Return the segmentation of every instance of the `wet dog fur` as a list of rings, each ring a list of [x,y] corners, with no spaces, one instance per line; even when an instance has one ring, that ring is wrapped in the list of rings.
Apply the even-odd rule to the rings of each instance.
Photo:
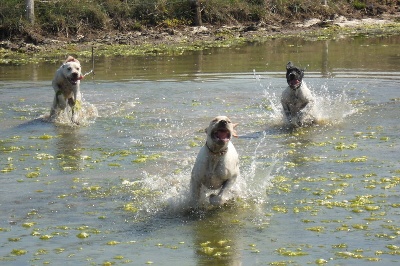
[[[81,70],[81,66],[79,61],[70,55],[58,70],[56,72],[52,84],[55,94],[50,114],[50,119],[54,120],[58,117],[59,113],[67,107],[67,103],[71,107],[72,113],[71,119],[74,124],[79,124],[80,107],[81,103],[80,81],[83,77]]]
[[[239,158],[236,150],[231,140],[233,136],[238,137],[234,128],[238,125],[233,123],[227,116],[216,116],[210,123],[206,129],[207,139],[205,144],[200,150],[196,159],[196,161],[192,170],[190,186],[191,199],[192,207],[198,207],[201,196],[202,185],[211,190],[216,190],[220,189],[217,195],[213,194],[210,196],[209,201],[212,205],[222,205],[225,201],[224,197],[225,193],[233,184],[239,174]]]
[[[288,62],[286,66],[286,78],[288,86],[283,92],[281,98],[281,102],[283,109],[285,117],[289,123],[295,127],[299,127],[316,123],[316,121],[311,112],[314,106],[315,99],[311,92],[303,80],[304,74],[304,70],[297,67],[292,64],[292,62]]]

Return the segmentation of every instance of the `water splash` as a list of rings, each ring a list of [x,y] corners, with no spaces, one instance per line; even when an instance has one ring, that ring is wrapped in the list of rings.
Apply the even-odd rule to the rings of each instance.
[[[347,117],[357,112],[357,111],[351,103],[349,98],[344,90],[339,94],[331,94],[328,89],[327,85],[323,85],[317,90],[318,92],[313,91],[316,99],[314,110],[314,114],[319,124],[328,124],[335,125],[341,123]]]
[[[315,98],[315,105],[311,112],[313,117],[315,117],[319,125],[335,125],[343,122],[343,119],[357,111],[351,102],[347,94],[343,91],[340,93],[336,93],[331,92],[326,84],[322,85],[320,88],[316,88],[308,82],[307,84]],[[263,97],[265,102],[263,106],[269,123],[272,127],[285,125],[286,121],[280,101],[281,93],[276,94],[276,88],[273,88],[271,84],[266,86],[262,84],[260,75],[254,74],[257,84],[262,88],[264,88],[264,93]]]
[[[192,210],[190,204],[190,193],[191,163],[194,163],[195,157],[189,159],[183,170],[178,173],[173,173],[162,176],[157,174],[151,175],[146,172],[143,173],[144,177],[139,180],[131,182],[126,180],[122,181],[122,185],[131,187],[133,196],[128,204],[133,207],[135,220],[139,222],[156,215],[171,215],[175,217],[183,216]],[[202,186],[200,203],[201,207],[196,214],[205,215],[209,212],[219,208],[233,208],[241,210],[247,209],[253,212],[253,217],[259,217],[258,221],[264,222],[262,210],[262,206],[267,202],[267,189],[271,184],[272,177],[271,173],[277,161],[276,157],[273,163],[266,165],[264,160],[260,160],[260,155],[259,147],[263,146],[268,140],[267,136],[265,135],[256,142],[253,154],[249,160],[243,160],[240,167],[241,173],[229,191],[225,194],[226,204],[221,207],[212,206],[209,202],[209,195],[218,191],[209,190]]]
[[[177,213],[181,212],[189,208],[188,201],[189,197],[188,193],[189,189],[190,173],[185,172],[163,176],[155,175],[151,175],[144,171],[142,180],[137,180],[132,182],[127,180],[122,181],[122,185],[130,188],[132,195],[129,201],[125,206],[125,210],[134,213],[134,218],[137,222],[143,220],[162,212]]]
[[[88,102],[82,101],[79,119],[79,125],[83,125],[84,126],[89,124],[95,121],[95,120],[98,116],[98,112],[96,106]],[[39,118],[46,122],[53,122],[57,124],[73,126],[77,124],[72,123],[71,119],[72,117],[72,110],[70,106],[67,106],[64,110],[63,109],[55,119],[51,119],[49,114],[43,115]]]

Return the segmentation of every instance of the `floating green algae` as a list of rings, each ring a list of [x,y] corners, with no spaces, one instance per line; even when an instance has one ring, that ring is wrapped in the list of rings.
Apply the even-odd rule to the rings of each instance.
[[[47,134],[43,134],[43,135],[37,137],[33,136],[28,137],[31,139],[35,139],[48,140],[54,138],[53,136]]]
[[[400,250],[400,247],[396,245],[390,244],[391,245],[387,245],[386,247],[391,250]]]
[[[126,204],[125,204],[123,208],[124,208],[125,211],[129,212],[136,213],[140,210],[138,206],[137,206],[133,203],[128,203]]]
[[[82,233],[78,233],[76,236],[79,238],[87,238],[91,235],[85,232],[80,232]]]
[[[335,254],[340,257],[345,258],[356,258],[360,259],[365,257],[364,256],[360,254],[355,253],[353,252],[346,251],[342,252],[336,252]]]
[[[368,225],[364,224],[355,224],[351,226],[355,229],[362,230],[366,230],[370,227]]]
[[[54,159],[54,156],[49,154],[43,153],[37,153],[35,157],[36,159],[41,160],[49,160]]]
[[[138,155],[137,158],[132,161],[134,163],[144,163],[148,161],[152,161],[157,159],[163,156],[160,154],[156,154],[148,155],[140,154],[142,155]]]
[[[36,251],[35,254],[36,255],[44,255],[49,253],[49,251],[45,249],[40,249]]]
[[[268,263],[268,265],[275,266],[284,266],[291,265],[295,263],[294,261],[276,261]]]
[[[33,222],[25,222],[27,223],[23,223],[22,226],[23,227],[28,228],[32,227],[37,223]]]
[[[273,206],[272,209],[273,211],[281,213],[286,213],[288,212],[288,208],[284,206]]]
[[[51,235],[41,235],[39,238],[42,240],[48,240],[54,237]]]
[[[118,241],[109,241],[108,240],[107,245],[117,245],[121,243]]]
[[[296,250],[291,250],[284,248],[280,248],[275,251],[280,255],[287,256],[304,256],[309,255],[309,254],[303,251],[299,248]]]
[[[345,160],[338,160],[335,162],[342,163],[348,162],[352,163],[356,163],[365,162],[369,159],[368,158],[367,156],[362,156],[360,157],[356,157]]]
[[[4,167],[4,168],[0,170],[0,172],[4,173],[8,173],[13,171],[16,170],[16,166],[15,168],[14,164],[10,163],[8,164]]]
[[[27,250],[19,249],[13,249],[11,252],[12,256],[13,255],[19,256],[27,254],[28,252]]]
[[[38,172],[30,172],[25,175],[27,178],[36,178],[41,174]]]
[[[341,244],[332,245],[332,248],[337,249],[347,249],[348,247],[349,246],[345,243],[339,243]]]
[[[356,143],[352,144],[346,144],[342,142],[340,142],[338,143],[334,146],[335,151],[336,150],[352,149],[355,149],[359,146]]]
[[[320,259],[322,258],[318,259],[314,262],[318,265],[324,264],[328,263],[328,261],[324,259]]]
[[[8,147],[3,147],[1,151],[5,153],[11,153],[16,151],[20,151],[25,149],[25,147],[21,146],[22,147],[15,146],[12,146]]]
[[[307,230],[317,232],[323,232],[325,229],[325,227],[321,226],[314,226],[316,227],[310,227],[305,229]]]
[[[225,239],[220,239],[222,240],[207,241],[200,243],[200,248],[198,249],[199,253],[205,255],[213,257],[229,256],[231,253],[231,240]]]
[[[108,166],[115,167],[121,167],[121,164],[119,163],[108,163]]]

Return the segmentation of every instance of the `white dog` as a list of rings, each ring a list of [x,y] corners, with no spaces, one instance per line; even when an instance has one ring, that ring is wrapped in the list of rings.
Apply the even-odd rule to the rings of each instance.
[[[311,92],[303,80],[304,74],[304,70],[298,68],[289,62],[286,67],[287,72],[286,75],[287,82],[289,86],[284,90],[281,97],[281,101],[284,113],[289,123],[296,127],[299,127],[312,124],[316,122],[315,118],[312,114],[312,110],[314,106],[315,99]]]
[[[212,194],[209,200],[212,205],[220,205],[224,203],[224,199],[223,198],[224,192],[230,188],[239,174],[239,159],[235,148],[231,141],[232,136],[238,137],[234,128],[238,125],[232,123],[228,117],[224,116],[216,116],[210,123],[208,127],[205,131],[207,135],[206,143],[201,149],[197,157],[191,176],[190,189],[193,205],[198,206],[199,201],[201,194],[201,189],[203,185],[209,189],[215,190],[220,189],[218,195]]]
[[[54,99],[50,114],[50,119],[55,119],[59,115],[60,111],[65,109],[68,103],[72,110],[72,117],[71,119],[73,123],[79,124],[79,118],[81,106],[80,80],[84,77],[81,73],[81,66],[79,61],[73,57],[69,56],[60,68],[56,71],[55,76],[52,83],[55,93]]]

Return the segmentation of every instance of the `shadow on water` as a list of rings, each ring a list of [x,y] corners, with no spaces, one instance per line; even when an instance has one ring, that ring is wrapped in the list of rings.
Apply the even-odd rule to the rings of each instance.
[[[18,125],[13,128],[16,130],[21,130],[27,132],[31,132],[42,131],[44,127],[48,126],[51,127],[51,123],[50,125],[47,120],[39,117],[32,120],[27,121]]]

